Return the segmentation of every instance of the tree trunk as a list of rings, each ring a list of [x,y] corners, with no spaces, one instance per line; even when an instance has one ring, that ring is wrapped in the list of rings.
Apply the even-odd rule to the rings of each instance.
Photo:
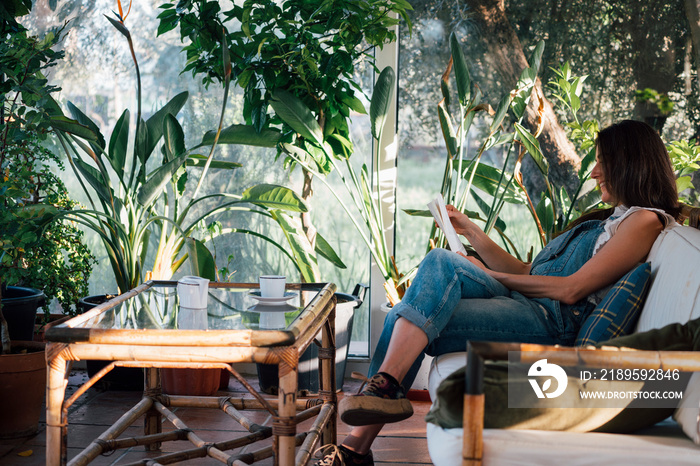
[[[653,2],[631,2],[631,15],[640,20],[627,22],[626,29],[631,38],[635,54],[633,71],[636,81],[637,89],[649,88],[666,95],[672,90],[676,81],[675,56],[676,52],[668,36],[654,33],[650,21],[657,21],[662,15],[662,4]],[[648,123],[661,134],[666,117],[660,111],[655,102],[637,102],[635,106],[635,113],[637,118]]]
[[[693,47],[693,51],[696,67],[700,67],[700,5],[698,0],[684,0],[685,12],[689,25]],[[700,75],[700,70],[698,70],[698,74]]]
[[[505,88],[512,88],[516,85],[521,73],[528,65],[521,43],[506,16],[502,0],[467,0],[480,29],[480,35],[484,42],[488,53],[487,59],[501,77]],[[578,184],[577,170],[580,166],[580,158],[554,113],[551,103],[545,98],[542,113],[543,128],[539,139],[542,151],[550,166],[550,180],[556,185],[564,185],[568,192],[572,193]],[[540,175],[527,166],[523,173],[526,187],[541,191],[543,186],[540,181]],[[532,103],[526,110],[525,125],[533,131],[537,128],[540,118],[538,110]],[[543,95],[539,80],[536,86],[539,96]]]
[[[700,76],[700,0],[684,0],[685,14],[688,21],[692,45],[692,55],[696,68],[697,75]],[[695,128],[696,136],[700,136],[700,128]],[[688,89],[689,93],[693,90]]]

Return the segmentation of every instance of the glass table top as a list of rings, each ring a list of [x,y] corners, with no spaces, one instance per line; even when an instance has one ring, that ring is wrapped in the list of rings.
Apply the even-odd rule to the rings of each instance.
[[[71,323],[71,328],[110,329],[163,329],[186,330],[241,330],[286,329],[303,310],[299,286],[294,289],[287,289],[284,297],[271,299],[261,298],[259,291],[254,285],[232,288],[224,287],[220,288],[213,284],[209,286],[206,301],[206,308],[195,308],[185,305],[183,297],[178,295],[177,282],[156,283],[140,293],[104,310],[91,318]],[[303,291],[306,304],[316,295],[316,291]]]

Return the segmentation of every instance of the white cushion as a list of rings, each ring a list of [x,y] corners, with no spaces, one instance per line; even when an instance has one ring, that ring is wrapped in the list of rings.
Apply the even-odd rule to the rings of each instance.
[[[685,226],[677,226],[658,239],[653,248],[649,258],[652,266],[652,284],[637,325],[636,332],[641,332],[662,327],[672,323],[684,323],[700,316],[700,247],[700,230]]]
[[[564,464],[571,466],[628,465],[656,466],[660,464],[677,466],[686,465],[696,465],[700,463],[700,447],[695,445],[682,434],[675,424],[671,425],[663,424],[634,434],[613,434],[589,432],[585,433],[548,431],[484,429],[483,466],[560,466]],[[454,466],[462,463],[462,429],[444,429],[432,424],[427,424],[427,437],[430,456],[435,466]]]
[[[694,373],[691,377],[681,402],[675,411],[673,417],[681,426],[685,434],[695,443],[700,445],[700,373]]]
[[[428,379],[428,389],[431,400],[435,400],[437,389],[441,382],[452,373],[466,365],[467,352],[456,352],[454,353],[448,353],[434,357],[431,363]]]

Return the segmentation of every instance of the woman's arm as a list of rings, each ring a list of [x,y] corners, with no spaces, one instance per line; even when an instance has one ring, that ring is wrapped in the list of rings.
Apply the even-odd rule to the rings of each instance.
[[[571,305],[600,289],[617,281],[637,264],[645,260],[654,242],[664,227],[654,212],[643,210],[632,214],[620,224],[615,234],[598,252],[575,273],[566,277],[518,275],[489,271],[488,273],[512,290],[520,292],[529,297],[544,297],[554,299]]]
[[[503,272],[511,274],[528,274],[531,266],[519,260],[507,252],[498,245],[475,224],[464,214],[451,205],[447,205],[446,209],[451,222],[457,233],[465,237],[490,269],[494,271]]]

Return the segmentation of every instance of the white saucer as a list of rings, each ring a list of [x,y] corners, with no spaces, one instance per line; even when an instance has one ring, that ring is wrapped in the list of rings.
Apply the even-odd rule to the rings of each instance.
[[[258,303],[246,309],[247,312],[253,312],[265,314],[266,313],[283,313],[294,312],[300,310],[296,307],[285,303],[278,303],[270,305],[266,304]]]
[[[260,296],[260,291],[251,291],[249,294],[251,298],[257,300],[259,304],[263,304],[267,306],[286,304],[289,300],[297,296],[297,293],[293,292],[287,292],[281,297],[276,297],[272,298],[264,297]]]

